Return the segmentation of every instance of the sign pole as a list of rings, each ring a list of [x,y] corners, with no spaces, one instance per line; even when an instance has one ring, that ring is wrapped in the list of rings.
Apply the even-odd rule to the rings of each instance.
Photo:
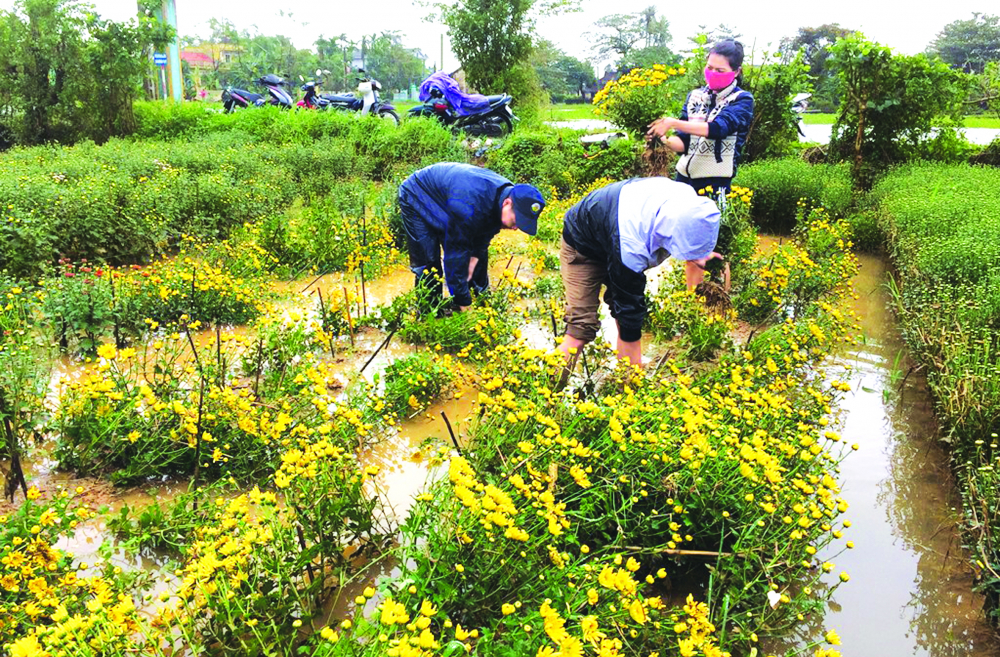
[[[176,37],[167,45],[168,67],[168,72],[172,98],[176,102],[183,101],[183,83],[178,41]],[[163,12],[166,23],[174,28],[176,35],[177,25],[176,0],[163,0]]]
[[[176,37],[173,41],[167,44],[166,53],[154,53],[154,63],[166,71],[161,71],[161,77],[166,84],[163,98],[172,97],[175,102],[180,102],[183,98],[183,84],[178,44]],[[157,19],[176,29],[177,25],[176,5],[175,0],[162,0],[158,8],[153,11]]]

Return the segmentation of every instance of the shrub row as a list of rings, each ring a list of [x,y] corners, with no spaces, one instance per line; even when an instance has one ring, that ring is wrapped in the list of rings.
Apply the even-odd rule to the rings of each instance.
[[[794,225],[799,201],[803,199],[823,206],[835,217],[842,217],[847,214],[854,200],[848,165],[812,165],[795,157],[756,162],[740,168],[734,183],[754,190],[752,217],[755,223],[764,231],[788,233]]]
[[[490,153],[487,159],[487,167],[517,182],[534,184],[546,193],[550,190],[566,195],[601,178],[619,180],[639,175],[642,169],[641,146],[633,140],[621,139],[611,142],[608,148],[588,153],[579,140],[580,132],[571,130],[539,127],[516,132],[505,141],[500,148]]]
[[[927,378],[948,438],[955,446],[954,461],[966,507],[966,521],[978,558],[990,573],[1000,566],[1000,542],[993,533],[1000,522],[1000,481],[996,475],[1000,421],[1000,370],[997,353],[1000,348],[1000,200],[995,193],[1000,181],[999,170],[962,165],[913,164],[892,172],[873,189],[871,200],[887,237],[890,253],[900,275],[896,290],[903,333],[913,353],[926,368]],[[985,582],[995,615],[1000,595],[1000,582],[991,577]]]
[[[12,150],[0,157],[0,232],[0,267],[20,276],[35,276],[57,257],[98,260],[116,264],[141,262],[170,248],[180,235],[187,233],[212,238],[225,236],[235,226],[281,216],[294,199],[329,195],[347,177],[394,181],[416,168],[436,161],[465,160],[465,153],[448,132],[432,122],[416,121],[399,128],[371,119],[357,121],[345,116],[324,115],[326,130],[315,142],[292,138],[293,132],[280,132],[277,112],[263,111],[223,117],[234,129],[203,134],[177,129],[175,136],[194,134],[191,141],[111,141],[102,146],[86,143],[71,147],[42,147]],[[272,140],[266,132],[269,124],[277,132]],[[191,109],[176,110],[182,119]],[[295,116],[280,116],[282,120],[298,121]]]

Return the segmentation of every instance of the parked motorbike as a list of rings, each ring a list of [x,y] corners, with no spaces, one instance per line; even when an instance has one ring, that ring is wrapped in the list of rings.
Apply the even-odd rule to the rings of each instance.
[[[299,101],[298,106],[309,109],[349,111],[373,115],[387,120],[391,120],[398,125],[400,121],[399,115],[392,104],[381,100],[380,93],[382,86],[378,81],[371,78],[365,73],[364,69],[357,69],[362,76],[355,78],[358,82],[358,95],[350,94],[320,94],[318,90],[322,83],[322,71],[317,70],[317,80],[306,82],[300,87],[304,94],[303,99]]]
[[[238,88],[228,87],[222,92],[222,100],[225,112],[230,113],[238,109],[243,109],[251,107],[261,107],[265,105],[275,105],[283,109],[291,109],[293,102],[292,96],[282,87],[286,84],[285,79],[272,73],[258,78],[255,82],[267,89],[267,95],[261,94]]]
[[[811,94],[807,93],[798,93],[791,100],[791,111],[797,115],[797,122],[796,126],[799,133],[802,137],[806,136],[802,127],[803,123],[802,118],[802,114],[805,113],[808,107],[808,101],[811,97]]]
[[[513,131],[513,122],[519,120],[514,114],[510,106],[513,98],[507,94],[483,96],[461,92],[453,79],[440,72],[434,74],[421,84],[421,100],[426,101],[422,104],[409,109],[408,116],[426,116],[435,118],[444,125],[456,132],[463,131],[472,136],[502,137]]]
[[[327,109],[329,105],[329,101],[320,95],[318,91],[321,83],[319,80],[305,82],[300,86],[300,90],[304,92],[303,98],[296,103],[299,108],[310,109],[318,109],[323,110]]]

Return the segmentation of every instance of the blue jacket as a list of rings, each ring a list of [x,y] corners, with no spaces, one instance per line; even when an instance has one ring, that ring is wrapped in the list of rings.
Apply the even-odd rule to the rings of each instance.
[[[445,279],[455,303],[462,306],[471,304],[468,280],[469,261],[473,256],[482,260],[486,258],[490,241],[502,228],[500,209],[502,203],[514,187],[512,182],[490,170],[462,163],[438,163],[419,170],[406,179],[399,188],[399,196],[415,210],[431,230],[440,236],[444,252]]]

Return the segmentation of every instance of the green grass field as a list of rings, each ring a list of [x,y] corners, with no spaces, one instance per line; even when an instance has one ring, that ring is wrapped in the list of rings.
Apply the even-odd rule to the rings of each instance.
[[[810,125],[832,125],[835,119],[835,115],[831,113],[808,113],[803,115],[803,123]]]
[[[553,104],[546,110],[547,120],[555,121],[581,119],[597,119],[593,111],[593,104]]]
[[[964,120],[965,127],[974,128],[987,128],[1000,129],[1000,118],[987,116],[966,116]]]
[[[1000,118],[985,116],[966,116],[964,120],[964,126],[968,128],[985,128],[1000,129]],[[832,125],[835,119],[835,115],[831,113],[809,113],[803,115],[803,120],[806,125]]]

